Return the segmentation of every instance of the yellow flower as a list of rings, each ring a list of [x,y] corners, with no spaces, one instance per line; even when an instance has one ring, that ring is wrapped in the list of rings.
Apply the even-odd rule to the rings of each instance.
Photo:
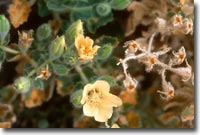
[[[106,122],[111,118],[113,111],[113,107],[116,107],[122,105],[122,102],[120,98],[114,95],[109,93],[110,87],[110,86],[106,81],[102,80],[98,80],[93,84],[87,84],[84,88],[82,97],[81,102],[81,104],[85,104],[83,106],[83,111],[84,115],[94,117],[96,121],[101,122]]]
[[[79,60],[84,62],[90,60],[92,60],[97,51],[100,47],[96,45],[93,48],[93,45],[94,41],[89,37],[84,37],[83,35],[79,34],[80,35],[76,36],[75,41],[75,46],[78,52],[79,58]]]
[[[120,128],[118,124],[114,123],[111,128]]]

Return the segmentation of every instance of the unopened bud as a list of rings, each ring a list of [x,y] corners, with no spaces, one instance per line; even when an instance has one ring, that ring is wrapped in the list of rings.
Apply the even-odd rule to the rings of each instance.
[[[31,88],[31,82],[29,78],[27,77],[23,77],[25,76],[21,77],[20,77],[14,81],[14,88],[15,88],[17,92],[21,93],[25,93],[29,91]]]
[[[37,30],[36,35],[38,41],[43,41],[48,38],[50,37],[51,33],[52,33],[51,28],[49,24],[44,24],[40,26],[39,26]]]
[[[58,37],[53,41],[52,41],[51,45],[49,47],[50,59],[53,60],[54,60],[62,56],[66,47],[65,38],[64,36],[60,36],[62,37]]]
[[[78,20],[72,24],[66,31],[65,33],[65,37],[67,40],[67,44],[70,45],[74,43],[75,37],[79,35],[83,35],[83,22],[80,20]]]

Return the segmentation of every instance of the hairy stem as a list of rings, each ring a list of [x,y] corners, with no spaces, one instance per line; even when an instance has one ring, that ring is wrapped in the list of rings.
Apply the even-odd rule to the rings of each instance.
[[[0,49],[1,49],[6,52],[13,54],[19,54],[19,51],[13,49],[0,45]]]
[[[34,74],[35,74],[37,70],[49,63],[49,60],[46,61],[37,68],[33,69],[28,75],[28,77],[30,77]]]
[[[84,82],[84,83],[88,83],[89,82],[86,76],[82,70],[79,64],[75,65],[76,72],[77,71],[80,75],[81,77]]]

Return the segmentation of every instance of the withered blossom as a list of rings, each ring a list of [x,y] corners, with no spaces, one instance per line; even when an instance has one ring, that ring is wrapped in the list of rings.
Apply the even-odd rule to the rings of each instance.
[[[192,104],[188,106],[182,111],[181,116],[181,120],[184,122],[190,121],[194,120],[194,104]]]
[[[162,73],[162,87],[163,91],[158,90],[157,92],[161,94],[160,95],[162,98],[167,100],[174,97],[174,90],[175,92],[174,88],[171,83],[166,81],[165,72],[165,70],[163,70]]]
[[[185,47],[184,49],[183,45],[177,52],[172,51],[174,52],[172,52],[175,58],[173,59],[173,63],[176,65],[182,64],[186,57]]]
[[[183,20],[181,15],[176,14],[176,15],[173,16],[172,20],[172,24],[174,27],[178,27],[182,25],[183,24]]]
[[[96,45],[93,46],[94,42],[90,37],[85,37],[81,34],[79,34],[79,35],[75,37],[75,46],[78,52],[79,60],[83,62],[89,61],[93,59],[94,56],[97,52],[100,47]]]
[[[144,57],[137,60],[145,64],[146,66],[145,70],[148,72],[150,72],[153,68],[155,64],[156,66],[158,57],[154,54],[152,53],[153,54],[148,54]]]
[[[180,4],[183,5],[185,4],[185,0],[179,0]]]
[[[28,20],[29,15],[31,11],[31,6],[32,6],[28,1],[22,0],[12,0],[12,2],[9,6],[9,7],[8,11],[11,22],[11,24],[15,27],[13,28],[17,28],[21,25]]]
[[[140,47],[139,43],[133,40],[129,40],[131,41],[128,41],[124,43],[124,47],[128,47],[128,48],[125,53],[128,55],[128,54],[132,53],[136,53]]]
[[[98,80],[94,83],[85,85],[82,96],[81,103],[82,105],[83,103],[83,111],[84,115],[92,117],[94,117],[95,120],[99,122],[106,122],[111,118],[113,111],[113,107],[117,107],[122,105],[122,102],[120,98],[110,93],[109,94],[110,89],[110,85],[106,81],[102,80]]]
[[[38,76],[35,78],[36,80],[39,79],[43,79],[47,80],[51,75],[51,71],[50,73],[49,69],[47,64],[45,69],[41,69],[39,72]]]
[[[181,76],[183,82],[184,81],[185,82],[191,79],[192,75],[192,68],[187,61],[186,59],[185,61],[186,63],[186,67],[172,68],[169,70],[171,71],[180,76]]]
[[[155,23],[157,24],[158,30],[162,32],[163,31],[165,31],[167,23],[167,21],[165,19],[158,17],[155,19]]]
[[[25,99],[25,95],[22,95],[22,100],[24,101],[25,105],[27,108],[31,108],[36,107],[42,105],[42,104],[44,100],[44,91],[43,91],[36,89],[32,89],[32,90],[28,99]]]
[[[193,33],[193,23],[192,19],[185,18],[183,21],[182,30],[182,31],[184,34],[188,34],[192,35]]]
[[[138,81],[136,79],[132,78],[130,74],[128,74],[123,82],[124,86],[125,86],[126,90],[130,92],[135,91],[136,87],[137,87]]]
[[[32,43],[34,39],[33,36],[33,30],[32,32],[31,30],[27,32],[23,31],[20,33],[18,30],[19,40],[19,45],[20,45],[24,48],[28,48]]]

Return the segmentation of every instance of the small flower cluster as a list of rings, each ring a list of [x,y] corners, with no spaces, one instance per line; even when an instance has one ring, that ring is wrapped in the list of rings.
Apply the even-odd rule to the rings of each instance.
[[[125,52],[125,57],[124,59],[120,59],[118,65],[120,64],[122,65],[125,76],[124,85],[128,91],[132,91],[136,88],[138,83],[135,79],[131,77],[131,75],[127,72],[128,66],[127,62],[130,60],[136,60],[139,62],[144,64],[147,72],[151,72],[154,67],[155,66],[159,67],[158,72],[161,73],[163,91],[158,90],[158,91],[164,99],[168,99],[172,97],[174,97],[174,88],[170,82],[166,81],[166,77],[165,74],[166,70],[170,71],[178,75],[182,78],[182,81],[188,81],[192,76],[192,71],[191,67],[187,62],[185,49],[183,46],[176,52],[172,51],[173,56],[174,57],[170,59],[168,64],[163,63],[159,58],[159,57],[168,53],[171,49],[170,47],[164,47],[158,51],[154,52],[151,51],[153,39],[154,39],[155,33],[151,36],[151,37],[149,41],[148,48],[144,47],[142,47],[141,43],[132,40],[125,43],[125,47],[128,47]],[[186,65],[185,67],[174,67],[181,64],[185,61]]]
[[[174,34],[178,34],[180,33],[188,35],[187,34],[193,35],[193,22],[191,18],[184,18],[179,14],[177,14],[173,16],[170,20],[166,20],[162,18],[158,17],[155,20],[155,22],[158,28],[158,31],[164,34],[171,32]]]

